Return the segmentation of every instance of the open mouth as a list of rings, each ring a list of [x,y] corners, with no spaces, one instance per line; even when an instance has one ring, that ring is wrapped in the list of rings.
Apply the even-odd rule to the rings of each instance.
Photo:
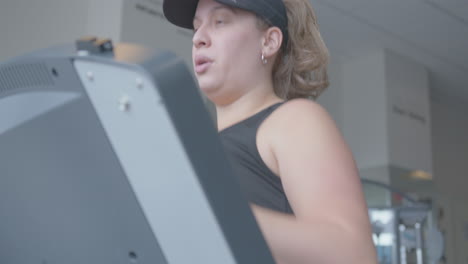
[[[206,57],[202,56],[197,56],[195,60],[195,71],[197,74],[201,74],[207,71],[210,66],[211,66],[212,62],[212,60]]]

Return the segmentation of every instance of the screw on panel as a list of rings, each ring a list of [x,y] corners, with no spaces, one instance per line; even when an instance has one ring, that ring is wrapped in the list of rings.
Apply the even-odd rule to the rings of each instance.
[[[138,259],[138,258],[137,254],[135,252],[131,251],[130,253],[129,251],[129,256],[130,260],[132,263],[136,263]]]
[[[119,101],[119,110],[123,112],[127,112],[129,111],[131,106],[130,99],[129,100],[128,96],[122,96]]]
[[[89,71],[88,71],[86,75],[89,81],[93,81],[94,80],[94,76],[93,72]]]
[[[142,89],[144,86],[143,80],[141,78],[137,78],[136,81],[137,87],[138,89]]]

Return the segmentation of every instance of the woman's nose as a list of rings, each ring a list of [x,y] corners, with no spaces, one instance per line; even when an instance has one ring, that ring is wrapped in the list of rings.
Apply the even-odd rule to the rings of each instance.
[[[208,32],[203,27],[199,27],[194,34],[193,39],[193,44],[195,48],[199,48],[205,46],[205,47],[210,45],[210,40]]]

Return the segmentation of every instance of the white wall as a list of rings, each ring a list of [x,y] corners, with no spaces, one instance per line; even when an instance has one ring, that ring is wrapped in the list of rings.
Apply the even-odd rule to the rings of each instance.
[[[328,73],[330,84],[324,92],[318,97],[317,102],[321,105],[327,110],[334,120],[341,131],[343,130],[343,87],[342,74],[343,74],[341,62],[334,60],[332,56],[328,69]]]
[[[122,19],[121,36],[120,40],[124,42],[130,42],[135,43],[153,48],[169,50],[175,53],[180,57],[184,59],[188,66],[192,66],[192,31],[179,28],[169,23],[164,17],[162,7],[162,0],[124,0]]]
[[[330,114],[347,141],[354,153],[361,151],[360,146],[368,145],[368,138],[360,137],[363,128],[367,126],[369,130],[386,132],[386,119],[382,118],[380,124],[373,123],[369,123],[369,120],[376,120],[377,118],[370,118],[369,115],[385,117],[386,108],[382,104],[380,111],[375,111],[378,106],[374,107],[374,111],[367,111],[367,106],[351,112],[346,112],[352,108],[356,108],[356,102],[364,100],[371,100],[376,97],[385,98],[385,91],[383,86],[381,89],[376,88],[372,94],[364,91],[360,91],[359,87],[356,83],[362,82],[362,75],[370,75],[371,77],[364,82],[370,84],[375,83],[376,86],[384,81],[384,77],[383,56],[378,56],[381,54],[371,54],[366,58],[362,58],[345,63],[337,60],[333,60],[333,56],[328,68],[329,72],[330,85],[317,100]],[[371,74],[366,71],[369,65],[373,65],[375,61],[381,61],[379,67],[373,67],[376,73]],[[382,153],[387,151],[377,150],[368,150],[370,159],[374,159],[378,156],[374,153]],[[382,134],[377,132],[373,134],[381,137],[372,141],[378,143],[386,138]],[[351,130],[359,126],[352,126],[346,125],[350,122],[354,122],[362,124],[361,129]],[[363,167],[368,163],[362,157],[357,160],[359,166]],[[383,161],[389,159],[385,156],[377,158]],[[371,144],[371,147],[375,147],[379,148],[379,144]],[[369,102],[377,102],[377,99]],[[380,144],[382,148],[386,144]],[[344,70],[348,71],[345,74]],[[374,166],[368,166],[369,168]]]
[[[389,158],[391,165],[410,170],[421,170],[431,174],[432,172],[431,123],[429,93],[429,83],[428,72],[425,67],[407,58],[389,50],[385,50],[386,86],[388,129]]]
[[[74,43],[77,38],[91,35],[118,40],[120,39],[122,4],[122,0],[99,0],[97,1],[85,0],[76,1],[72,0],[42,0],[38,1],[22,0],[0,0],[0,61],[26,53],[55,45]]]
[[[455,98],[451,98],[439,95],[432,95],[430,99],[432,145],[433,157],[433,167],[436,186],[437,191],[448,195],[453,198],[461,201],[465,200],[468,201],[468,104]],[[337,61],[332,61],[329,68],[330,86],[317,100],[321,105],[323,105],[336,121],[339,128],[343,128],[344,120],[345,116],[343,103],[345,105],[347,98],[344,96],[352,91],[345,92],[349,87],[343,78],[342,64]],[[345,120],[351,122],[354,120]]]
[[[434,169],[438,190],[455,198],[468,200],[468,109],[468,105],[461,105],[445,100],[434,98],[432,104],[431,108],[433,120],[432,129]]]
[[[121,39],[122,18],[123,8],[123,3],[127,0],[87,0],[85,1],[76,1],[84,4],[84,3],[88,2],[87,17],[86,24],[85,35],[89,35],[112,39],[113,41],[117,41]]]
[[[343,63],[343,80],[343,132],[346,139],[352,150],[359,168],[370,168],[385,165],[389,165],[389,155],[387,117],[385,54],[383,50],[370,53]]]
[[[443,208],[444,212],[444,219],[441,223],[441,227],[445,230],[447,237],[446,245],[447,263],[453,264],[464,263],[468,263],[468,216],[468,207],[466,204],[468,197],[468,106],[465,102],[461,102],[454,98],[448,98],[438,95],[433,95],[431,103],[432,125],[433,164],[437,197],[437,204]]]
[[[37,49],[46,48],[53,44],[66,43],[71,41],[85,34],[87,23],[88,0],[81,1],[67,0],[43,0],[39,1],[21,0],[2,0],[0,3],[0,61],[12,57]]]

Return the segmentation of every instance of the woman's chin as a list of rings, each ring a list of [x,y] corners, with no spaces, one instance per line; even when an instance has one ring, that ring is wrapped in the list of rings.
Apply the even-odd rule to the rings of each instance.
[[[209,95],[214,93],[218,88],[220,86],[213,84],[213,83],[200,80],[198,80],[198,84],[201,91],[202,92],[208,97],[209,97]]]

